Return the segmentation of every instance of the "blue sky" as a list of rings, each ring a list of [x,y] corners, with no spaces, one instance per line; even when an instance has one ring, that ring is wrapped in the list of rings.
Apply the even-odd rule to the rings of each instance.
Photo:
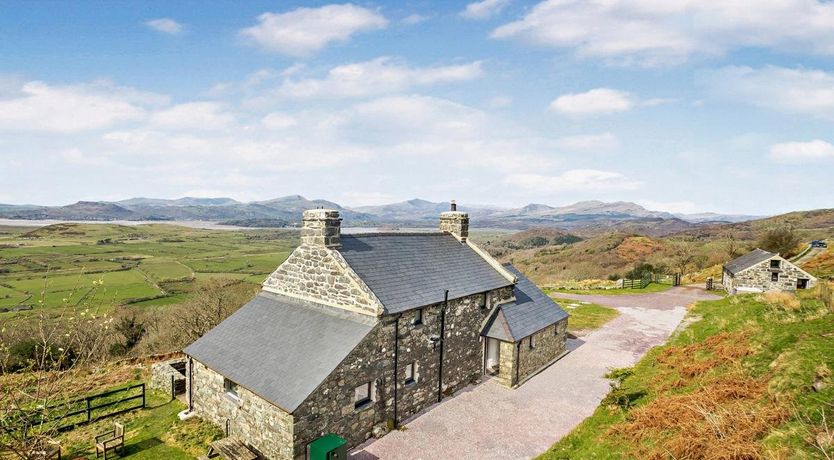
[[[587,199],[635,201],[660,211],[765,214],[833,206],[834,200],[834,65],[834,4],[812,0],[755,1],[751,0],[611,0],[606,2],[489,0],[477,2],[47,2],[0,2],[0,203],[66,204],[79,200],[116,200],[132,197],[227,196],[248,201],[298,193],[350,205],[374,204],[414,198],[515,206],[533,202],[559,205]]]

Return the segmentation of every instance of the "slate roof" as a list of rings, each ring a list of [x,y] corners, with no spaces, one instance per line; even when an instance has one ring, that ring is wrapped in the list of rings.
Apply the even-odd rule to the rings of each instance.
[[[367,316],[318,305],[267,292],[263,292],[183,351],[208,367],[289,412],[293,412],[361,341],[373,327],[375,319]]]
[[[750,252],[737,258],[732,260],[724,265],[724,269],[734,275],[739,272],[778,255],[758,248]]]
[[[419,233],[415,234],[391,233],[342,235],[340,252],[353,270],[357,273],[383,304],[386,313],[396,313],[444,301],[444,291],[448,288],[450,300],[511,285],[510,281],[472,249],[448,233]]]
[[[516,301],[501,305],[485,325],[483,335],[505,341],[515,342],[529,336],[538,331],[565,319],[569,316],[562,308],[512,265],[508,264],[503,266],[518,278],[518,282],[514,288]]]

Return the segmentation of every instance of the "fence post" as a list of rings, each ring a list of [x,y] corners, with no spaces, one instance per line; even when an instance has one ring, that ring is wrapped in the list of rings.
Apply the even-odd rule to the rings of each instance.
[[[90,398],[88,397],[85,398],[86,404],[86,408],[87,422],[88,424],[91,420],[91,409]]]
[[[144,408],[146,404],[145,395],[145,385],[146,384],[142,383],[140,385],[142,393],[142,403],[141,407]]]

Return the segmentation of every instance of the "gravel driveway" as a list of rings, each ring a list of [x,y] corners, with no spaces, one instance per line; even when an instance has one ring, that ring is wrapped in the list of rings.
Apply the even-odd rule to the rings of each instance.
[[[617,308],[622,314],[601,328],[568,343],[572,352],[515,390],[503,387],[491,380],[467,388],[405,421],[406,430],[393,432],[380,439],[371,439],[351,453],[350,459],[516,459],[533,457],[543,452],[592,413],[609,390],[608,381],[602,377],[610,368],[632,366],[648,349],[664,342],[685,316],[685,306],[694,301],[718,298],[701,289],[692,287],[677,287],[661,293],[621,296],[588,296],[559,294],[559,297],[587,301]]]

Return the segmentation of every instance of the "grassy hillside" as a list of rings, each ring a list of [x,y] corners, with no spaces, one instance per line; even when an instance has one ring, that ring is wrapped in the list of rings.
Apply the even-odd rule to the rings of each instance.
[[[559,232],[551,229],[535,229],[524,232],[524,242],[552,241],[544,245],[520,244],[518,234],[485,242],[485,247],[496,256],[513,263],[539,284],[557,284],[566,280],[603,279],[622,276],[640,263],[647,263],[666,271],[678,271],[685,261],[686,273],[695,273],[710,267],[720,266],[730,259],[756,247],[760,239],[768,230],[782,226],[790,226],[802,242],[792,250],[797,254],[810,240],[834,237],[834,209],[797,212],[754,221],[732,224],[707,225],[699,228],[664,236],[650,236],[645,232],[612,231],[607,233],[585,234],[569,239],[562,238],[558,243],[551,240]],[[827,256],[809,267],[816,276],[834,276],[834,256]],[[700,281],[705,276],[695,277]]]
[[[834,312],[820,300],[817,292],[807,291],[798,299],[791,294],[735,296],[716,301],[698,303],[688,314],[695,321],[664,345],[651,350],[634,368],[612,371],[612,391],[593,415],[543,455],[540,459],[611,458],[686,458],[691,459],[830,458],[834,451],[834,385],[832,377],[834,366]]]
[[[0,313],[0,319],[74,306],[92,289],[94,281],[103,284],[102,302],[110,306],[129,305],[134,308],[147,308],[179,303],[185,299],[197,280],[212,277],[231,277],[258,284],[281,263],[297,243],[297,232],[275,230],[227,231],[194,229],[168,225],[125,226],[106,224],[58,224],[36,229],[7,227],[0,229],[0,309],[10,309],[21,306],[32,306],[32,311]]]

